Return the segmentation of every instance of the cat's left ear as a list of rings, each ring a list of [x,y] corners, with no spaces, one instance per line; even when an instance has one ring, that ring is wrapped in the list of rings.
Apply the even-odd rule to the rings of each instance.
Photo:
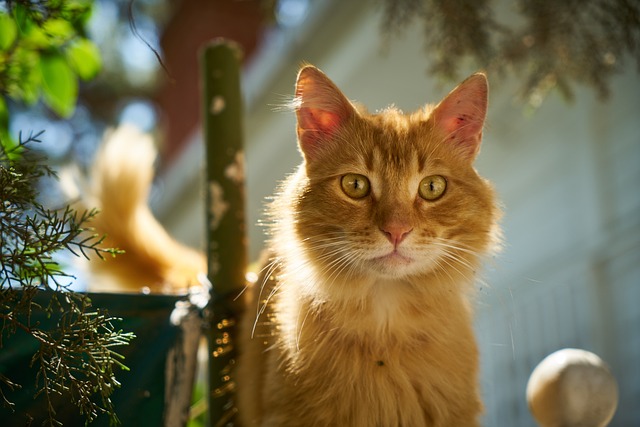
[[[297,118],[297,131],[300,148],[307,159],[313,159],[319,151],[323,150],[326,144],[340,129],[349,118],[355,113],[355,109],[342,93],[328,77],[315,67],[308,65],[300,70],[297,77],[295,94],[296,98],[295,107]]]
[[[482,138],[482,133],[487,109],[488,97],[488,84],[486,76],[482,73],[476,73],[468,78],[446,96],[433,110],[431,117],[434,121],[434,125],[444,137],[445,142],[455,144],[463,155],[473,160],[479,151]]]

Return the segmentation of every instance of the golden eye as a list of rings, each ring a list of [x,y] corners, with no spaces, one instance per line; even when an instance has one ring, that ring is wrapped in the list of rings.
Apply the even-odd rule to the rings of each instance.
[[[357,174],[345,174],[341,179],[341,187],[345,194],[351,198],[356,199],[364,198],[369,194],[370,190],[370,183],[367,177],[363,175]]]
[[[438,199],[443,195],[446,189],[447,185],[447,181],[443,176],[437,175],[433,175],[425,178],[420,182],[419,191],[419,195],[424,199],[429,201],[433,201]]]

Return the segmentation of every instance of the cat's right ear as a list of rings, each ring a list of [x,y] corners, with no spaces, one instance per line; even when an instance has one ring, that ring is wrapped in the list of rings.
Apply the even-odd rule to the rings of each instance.
[[[300,148],[306,158],[314,158],[326,140],[330,139],[351,116],[355,113],[355,109],[342,93],[329,78],[314,66],[306,65],[299,71],[296,83],[295,98],[294,105],[297,117],[297,132]]]

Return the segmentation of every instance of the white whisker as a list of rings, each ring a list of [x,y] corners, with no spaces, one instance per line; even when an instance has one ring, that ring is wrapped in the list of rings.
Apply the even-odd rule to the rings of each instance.
[[[280,264],[280,259],[276,258],[270,262],[263,268],[259,271],[264,272],[264,275],[260,287],[258,298],[258,304],[256,307],[256,314],[254,322],[252,329],[251,336],[253,339],[255,332],[256,328],[259,322],[260,317],[265,311],[268,303],[270,299],[275,293],[279,288],[279,286],[275,286],[271,291],[263,303],[261,305],[263,292],[266,285],[274,271],[277,269]]]
[[[296,348],[299,352],[300,348],[299,344],[303,329],[310,312],[308,308],[304,318],[301,323],[297,334],[296,335]],[[300,311],[302,310],[303,306],[302,304],[300,307]],[[298,319],[300,314],[299,312],[298,317]]]
[[[450,268],[454,270],[456,272],[463,278],[468,281],[472,280],[468,274],[464,273],[459,269],[451,262],[451,258],[447,257],[445,252],[445,256],[439,259],[443,262]]]
[[[476,251],[469,248],[465,248],[465,245],[460,242],[449,239],[438,237],[436,237],[433,239],[438,241],[436,242],[432,242],[444,246],[461,251],[467,253],[471,255],[478,256],[481,254]]]

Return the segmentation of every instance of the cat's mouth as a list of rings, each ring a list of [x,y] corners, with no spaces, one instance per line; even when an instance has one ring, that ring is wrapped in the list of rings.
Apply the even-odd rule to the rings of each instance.
[[[394,267],[405,266],[409,265],[413,263],[413,259],[407,256],[400,254],[396,249],[389,254],[378,257],[373,258],[373,261],[382,265],[386,267]]]

